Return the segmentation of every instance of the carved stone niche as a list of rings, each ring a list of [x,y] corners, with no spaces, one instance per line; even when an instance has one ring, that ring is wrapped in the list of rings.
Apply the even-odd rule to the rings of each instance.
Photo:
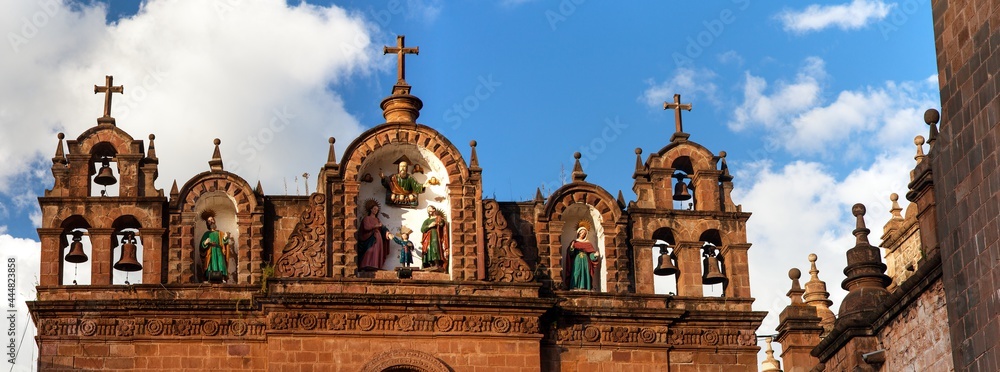
[[[377,355],[360,370],[363,372],[408,372],[412,371],[425,372],[448,372],[452,370],[444,363],[437,358],[430,354],[414,350],[390,350]]]

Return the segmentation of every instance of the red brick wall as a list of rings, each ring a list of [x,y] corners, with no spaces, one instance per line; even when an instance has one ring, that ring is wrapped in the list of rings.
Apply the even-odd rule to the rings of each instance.
[[[1000,174],[997,170],[1000,151],[1000,119],[998,113],[1000,87],[996,75],[1000,70],[1000,53],[995,52],[1000,45],[1000,2],[932,0],[932,5],[942,107],[941,134],[931,150],[943,266],[944,289],[948,299],[948,316],[956,370],[1000,371],[1000,315],[995,310],[1000,304],[1000,219]]]
[[[267,367],[266,353],[267,345],[263,343],[238,343],[206,340],[195,343],[177,340],[172,342],[81,342],[77,341],[49,342],[42,345],[39,370],[44,371],[86,371],[125,370],[174,371],[206,370],[221,371],[264,371]]]
[[[455,371],[475,371],[479,370],[502,371],[539,371],[539,342],[535,340],[507,340],[484,338],[428,337],[386,337],[382,338],[306,337],[287,336],[269,338],[267,354],[271,370],[290,371],[336,370],[351,371],[358,371],[378,355],[384,352],[394,350],[415,350],[435,356]]]

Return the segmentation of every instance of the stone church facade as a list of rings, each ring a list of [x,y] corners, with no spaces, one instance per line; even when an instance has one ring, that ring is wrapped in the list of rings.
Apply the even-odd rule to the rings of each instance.
[[[273,195],[224,168],[224,145],[217,139],[206,170],[165,191],[156,185],[158,164],[153,135],[146,142],[136,138],[111,116],[111,94],[122,91],[107,77],[105,113],[95,126],[67,141],[61,133],[52,162],[53,187],[39,198],[43,217],[39,233],[42,249],[38,299],[28,304],[38,330],[39,370],[82,370],[479,371],[756,371],[758,349],[755,332],[766,313],[751,310],[746,223],[750,215],[729,197],[734,184],[723,152],[715,154],[683,133],[678,110],[676,131],[664,147],[646,156],[637,148],[632,202],[587,181],[577,153],[571,181],[547,196],[514,203],[483,198],[482,167],[472,140],[469,158],[430,125],[417,123],[422,101],[411,93],[401,68],[391,95],[380,102],[386,119],[349,142],[339,160],[331,137],[327,159],[310,159],[322,168],[311,196]],[[570,288],[571,264],[566,252],[575,240],[593,249],[588,289]],[[224,244],[226,280],[205,276],[207,236],[215,232]],[[377,221],[385,227],[377,235],[385,240],[376,268],[361,267],[372,257],[367,221]],[[413,265],[398,262],[403,247],[391,241],[406,230],[417,249]],[[667,275],[676,280],[676,294],[654,294],[653,275]],[[441,211],[435,244],[421,241],[434,211]],[[422,266],[428,244],[439,245],[444,258]],[[405,187],[380,172],[398,169],[411,183]],[[721,286],[722,297],[705,294],[706,282]],[[91,268],[87,279],[73,274],[79,264]],[[398,48],[385,48],[402,58],[410,51],[399,42]],[[209,209],[217,230],[206,224]],[[686,108],[676,98],[674,110]],[[117,184],[117,192],[100,189]],[[496,160],[482,159],[483,167]]]

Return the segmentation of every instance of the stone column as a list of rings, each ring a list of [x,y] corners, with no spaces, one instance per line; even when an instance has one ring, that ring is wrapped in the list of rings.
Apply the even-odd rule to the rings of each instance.
[[[112,248],[111,244],[112,240],[113,229],[107,228],[92,228],[88,230],[92,246],[91,263],[91,285],[110,285],[112,282]]]
[[[166,229],[162,228],[140,228],[139,235],[142,241],[143,248],[143,259],[142,264],[143,268],[142,279],[142,284],[153,284],[162,283],[163,274],[163,260],[164,248],[163,240],[165,235]]]
[[[679,242],[675,248],[675,252],[677,259],[677,265],[679,271],[677,285],[678,296],[703,297],[702,269],[701,242]]]

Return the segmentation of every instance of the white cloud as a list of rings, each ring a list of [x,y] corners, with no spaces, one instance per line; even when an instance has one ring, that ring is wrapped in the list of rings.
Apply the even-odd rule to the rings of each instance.
[[[881,148],[881,143],[899,143],[912,140],[913,133],[923,126],[921,116],[924,110],[935,105],[929,93],[934,89],[924,82],[909,82],[897,83],[889,81],[878,87],[870,86],[838,92],[833,102],[825,103],[824,81],[828,79],[822,59],[809,57],[792,82],[776,81],[774,89],[769,89],[766,79],[746,73],[743,103],[734,110],[733,118],[728,124],[731,130],[740,131],[756,128],[763,129],[776,146],[797,155],[822,155],[854,160],[864,156],[864,148]]]
[[[810,57],[805,60],[804,65],[798,73],[794,82],[789,82],[778,81],[771,95],[764,94],[768,84],[765,79],[746,73],[744,88],[744,103],[735,110],[733,120],[729,122],[729,127],[734,130],[739,131],[756,124],[771,129],[781,126],[780,119],[787,116],[814,106],[820,101],[821,84],[826,77],[823,60],[815,57]]]
[[[785,30],[800,33],[822,30],[829,27],[836,27],[842,30],[849,30],[860,29],[885,18],[896,4],[895,3],[887,4],[880,0],[853,0],[850,4],[830,5],[823,5],[813,4],[800,11],[786,10],[776,16],[782,22]]]
[[[12,313],[4,301],[3,310],[4,316],[15,315],[15,325],[17,357],[13,365],[3,364],[5,366],[10,366],[13,371],[32,371],[36,365],[34,360],[38,354],[37,347],[34,341],[35,329],[30,317],[25,301],[36,299],[35,287],[38,283],[38,279],[40,256],[40,243],[29,239],[15,238],[0,231],[0,258],[6,271],[13,269],[16,273],[16,283],[15,306]]]
[[[357,74],[366,74],[380,64],[372,60],[381,52],[370,40],[375,27],[343,9],[305,4],[291,6],[280,0],[241,2],[233,5],[211,2],[153,0],[145,2],[136,15],[106,25],[104,5],[69,5],[56,0],[38,2],[15,2],[0,15],[0,24],[17,25],[15,43],[0,47],[0,109],[0,138],[18,138],[0,145],[0,158],[36,160],[0,163],[0,193],[8,195],[24,193],[11,182],[37,168],[48,174],[48,160],[56,149],[55,133],[63,131],[70,140],[95,124],[104,100],[90,91],[92,85],[103,85],[105,74],[115,75],[115,84],[124,85],[125,95],[115,95],[113,112],[119,127],[148,144],[147,134],[155,133],[160,176],[155,185],[167,191],[175,178],[181,186],[190,177],[208,169],[213,138],[219,137],[225,166],[252,183],[261,178],[267,190],[280,190],[283,178],[314,172],[325,162],[327,149],[325,137],[354,138],[363,128],[344,108],[340,96],[330,88]],[[410,1],[426,17],[435,15],[435,1]],[[45,24],[31,25],[37,14],[44,14]]]
[[[730,63],[734,64],[738,67],[744,65],[744,59],[741,54],[733,50],[728,51],[718,55],[718,59],[720,63],[725,64],[730,64]]]
[[[717,104],[719,100],[716,95],[717,87],[712,81],[717,75],[712,71],[704,68],[681,68],[676,69],[672,77],[659,82],[652,79],[647,80],[648,87],[639,99],[651,107],[662,107],[664,101],[672,102],[674,93],[683,93],[684,102],[688,103],[689,99],[702,98]]]

